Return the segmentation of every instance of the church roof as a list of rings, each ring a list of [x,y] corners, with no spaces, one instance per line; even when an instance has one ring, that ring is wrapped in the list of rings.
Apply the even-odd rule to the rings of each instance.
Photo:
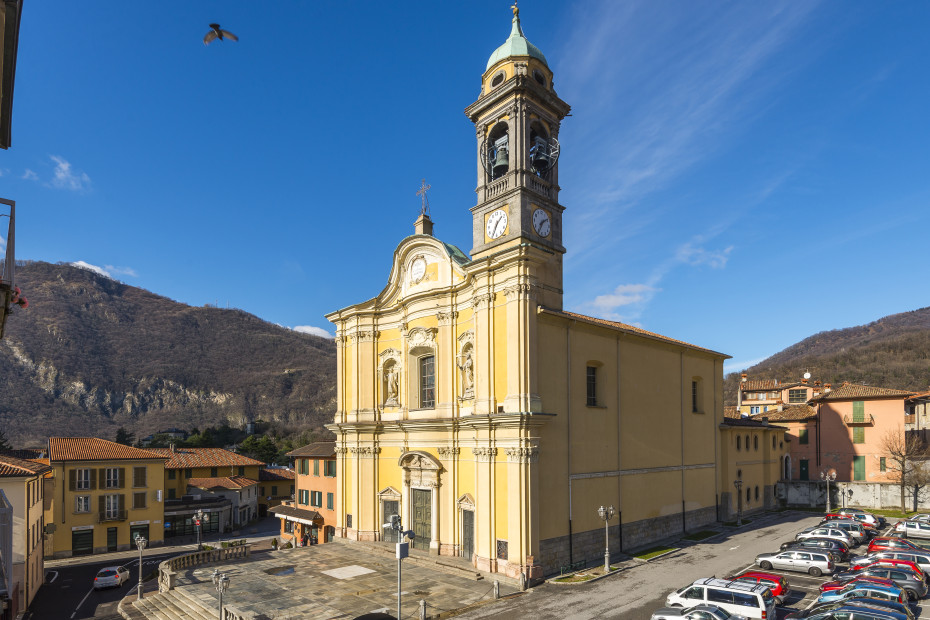
[[[510,57],[531,57],[539,60],[548,67],[548,64],[542,52],[535,46],[528,41],[522,31],[519,18],[519,10],[514,6],[514,16],[512,22],[512,30],[508,39],[499,47],[494,52],[489,59],[486,69],[487,70],[500,61]]]

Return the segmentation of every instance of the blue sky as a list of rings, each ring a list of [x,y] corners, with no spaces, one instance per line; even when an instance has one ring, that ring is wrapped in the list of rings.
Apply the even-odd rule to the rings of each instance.
[[[372,297],[385,286],[397,242],[413,232],[420,180],[426,178],[436,236],[469,251],[476,179],[474,130],[462,110],[476,99],[487,57],[510,34],[510,2],[186,2],[167,5],[133,2],[84,3],[27,0],[23,13],[13,115],[13,148],[0,152],[0,197],[17,200],[17,258],[84,263],[125,282],[192,305],[214,304],[240,308],[285,327],[333,332],[323,314]],[[727,371],[740,370],[816,332],[859,324],[928,305],[926,233],[930,223],[929,2],[572,2],[522,1],[523,32],[547,55],[557,91],[574,109],[562,126],[560,172],[565,231],[565,308],[621,321],[732,355]],[[240,37],[240,42],[200,42],[214,20]]]

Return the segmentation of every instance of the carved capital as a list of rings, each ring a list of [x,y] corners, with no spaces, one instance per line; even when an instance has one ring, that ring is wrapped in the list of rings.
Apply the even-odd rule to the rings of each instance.
[[[337,446],[335,449],[335,453],[339,455],[344,455],[348,453],[349,452],[349,448],[344,446]]]
[[[473,308],[478,309],[488,306],[492,302],[493,297],[490,293],[474,294],[471,301]]]
[[[538,461],[539,450],[535,447],[519,447],[517,448],[507,448],[506,451],[509,461],[517,463],[537,463]]]
[[[438,322],[440,326],[447,325],[451,325],[455,320],[458,316],[459,312],[455,311],[444,312],[440,311],[437,315]]]
[[[370,342],[375,340],[379,336],[380,332],[376,330],[363,330],[358,332],[357,333],[357,338],[359,342]]]
[[[443,458],[450,458],[458,456],[460,452],[460,448],[456,447],[437,447],[437,453]]]
[[[355,447],[350,448],[351,452],[361,458],[373,458],[377,457],[381,450],[379,447],[365,446]]]
[[[494,460],[497,454],[497,448],[478,447],[472,449],[473,454],[478,462],[490,462]]]
[[[513,285],[506,288],[503,291],[508,302],[521,299],[532,299],[535,295],[534,287],[529,283],[522,283]]]

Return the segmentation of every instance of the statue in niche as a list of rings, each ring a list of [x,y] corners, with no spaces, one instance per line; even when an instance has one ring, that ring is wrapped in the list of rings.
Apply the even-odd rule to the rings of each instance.
[[[387,398],[385,402],[385,406],[398,406],[398,394],[399,374],[397,371],[395,364],[392,364],[386,368],[386,392]]]
[[[462,398],[474,398],[474,364],[471,346],[467,346],[460,357],[461,361],[457,361],[457,365],[460,370],[462,378]]]

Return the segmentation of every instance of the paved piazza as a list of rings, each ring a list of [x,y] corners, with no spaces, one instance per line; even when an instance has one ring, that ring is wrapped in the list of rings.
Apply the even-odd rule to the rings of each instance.
[[[214,567],[227,574],[232,582],[223,600],[228,605],[278,620],[305,618],[321,619],[350,618],[376,611],[396,612],[397,572],[394,557],[377,555],[351,542],[337,541],[329,544],[254,554],[250,561],[194,568],[180,573],[179,584],[212,608],[216,606],[216,593],[211,579]],[[402,616],[406,618],[416,613],[421,599],[427,602],[428,616],[460,608],[491,598],[492,580],[476,581],[404,561],[402,576]],[[515,593],[514,587],[501,582],[501,595]]]

